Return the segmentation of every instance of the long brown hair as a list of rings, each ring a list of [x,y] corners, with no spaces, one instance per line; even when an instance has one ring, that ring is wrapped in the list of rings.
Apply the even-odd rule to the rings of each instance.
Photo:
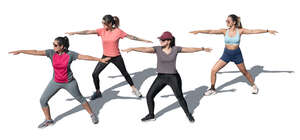
[[[120,25],[120,21],[118,17],[116,16],[109,15],[105,15],[102,19],[103,19],[105,25],[106,24],[107,25],[111,23],[113,28],[118,28]]]
[[[240,28],[242,28],[242,25],[240,17],[236,16],[238,15],[232,14],[227,17],[231,17],[232,21],[235,22],[235,27]]]

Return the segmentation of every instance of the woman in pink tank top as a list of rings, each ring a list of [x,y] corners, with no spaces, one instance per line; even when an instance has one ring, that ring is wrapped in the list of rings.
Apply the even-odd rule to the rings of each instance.
[[[102,58],[110,57],[111,58],[107,64],[100,62],[97,64],[92,75],[94,83],[96,90],[90,99],[93,100],[102,96],[100,89],[99,79],[99,75],[106,66],[111,62],[118,68],[129,84],[131,86],[133,94],[138,97],[142,97],[141,93],[138,90],[134,85],[134,84],[130,76],[127,71],[122,57],[120,53],[119,46],[119,39],[123,39],[124,37],[128,38],[132,40],[140,41],[148,43],[152,43],[152,41],[145,40],[132,35],[130,35],[125,32],[119,28],[119,18],[115,16],[109,15],[105,15],[102,20],[103,28],[95,29],[97,30],[87,30],[75,32],[68,32],[65,34],[73,35],[77,34],[80,35],[84,35],[95,34],[101,37],[102,41],[103,50],[103,54]]]
[[[81,103],[83,107],[90,115],[93,123],[96,124],[98,123],[98,119],[97,115],[93,113],[91,108],[90,108],[89,104],[86,100],[82,95],[79,89],[78,84],[72,73],[71,68],[71,64],[75,59],[83,60],[98,61],[106,64],[109,58],[102,59],[86,55],[83,55],[73,51],[68,50],[69,46],[69,39],[66,37],[57,37],[53,43],[53,49],[41,50],[20,50],[8,52],[15,55],[23,53],[23,54],[43,56],[47,56],[51,60],[53,69],[53,79],[49,83],[42,95],[40,99],[40,103],[46,119],[37,127],[44,128],[55,123],[52,119],[50,114],[50,110],[48,102],[60,89],[64,89],[68,91],[75,99]]]

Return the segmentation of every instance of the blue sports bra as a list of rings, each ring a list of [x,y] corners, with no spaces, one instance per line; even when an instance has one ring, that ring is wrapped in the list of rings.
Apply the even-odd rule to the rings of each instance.
[[[235,45],[239,45],[240,43],[240,35],[238,29],[236,29],[236,35],[233,37],[229,37],[228,33],[229,35],[229,30],[226,31],[225,38],[225,44],[230,44],[230,45],[234,44]]]

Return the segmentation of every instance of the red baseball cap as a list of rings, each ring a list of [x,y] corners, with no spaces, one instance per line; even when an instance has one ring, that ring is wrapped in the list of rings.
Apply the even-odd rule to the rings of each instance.
[[[158,38],[158,39],[162,40],[166,40],[174,38],[173,37],[171,33],[172,32],[167,31],[165,32],[159,37]]]

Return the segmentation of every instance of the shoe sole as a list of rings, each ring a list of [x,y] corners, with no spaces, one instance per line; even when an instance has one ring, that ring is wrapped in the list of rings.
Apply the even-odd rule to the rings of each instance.
[[[217,92],[213,92],[215,93],[208,94],[204,94],[205,96],[209,96],[217,94]]]
[[[94,122],[92,121],[93,124],[98,124],[99,122],[100,121]]]
[[[157,119],[155,118],[146,120],[143,121],[142,119],[142,122],[146,122],[155,121]]]
[[[257,95],[259,91],[258,88],[256,93],[254,92],[251,93]]]
[[[142,94],[140,94],[138,95],[133,92],[131,93],[138,98],[142,98],[143,97]]]
[[[50,124],[46,126],[40,127],[37,128],[42,129],[43,129],[47,127],[52,126],[55,124],[53,123]]]
[[[95,100],[99,98],[102,98],[102,94],[101,96],[94,98],[90,97],[89,99],[91,100]]]
[[[102,98],[100,97],[98,97],[96,98],[91,99],[90,97],[91,102],[93,100],[95,100],[99,98]]]
[[[132,94],[138,98],[142,98],[143,96],[142,95],[138,96],[134,94]]]
[[[195,121],[196,120],[192,121],[189,120],[190,123],[194,123]]]

